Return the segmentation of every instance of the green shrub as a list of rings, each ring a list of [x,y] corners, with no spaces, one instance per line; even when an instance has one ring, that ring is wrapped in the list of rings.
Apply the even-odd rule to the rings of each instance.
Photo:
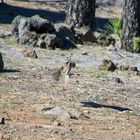
[[[122,28],[122,20],[123,22],[122,18],[112,18],[114,19],[110,19],[108,24],[105,25],[105,29],[106,29],[108,33],[113,34],[115,34],[121,36]]]
[[[133,45],[134,49],[140,49],[140,37],[133,37]]]

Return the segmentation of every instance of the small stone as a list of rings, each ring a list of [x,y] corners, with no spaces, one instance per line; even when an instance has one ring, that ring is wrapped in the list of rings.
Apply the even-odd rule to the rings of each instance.
[[[138,68],[135,66],[131,66],[130,69],[130,71],[133,71],[138,72]]]
[[[1,117],[0,118],[0,124],[5,124],[5,118]]]
[[[72,117],[72,115],[67,111],[63,108],[61,107],[56,107],[48,111],[44,112],[44,116],[45,115],[51,118],[57,118],[55,119],[65,120],[73,118]]]
[[[116,70],[116,66],[112,61],[107,59],[103,59],[101,64],[99,66],[99,70],[103,70],[112,71]]]
[[[83,52],[82,55],[88,55],[88,53],[87,52]]]
[[[25,57],[38,58],[38,57],[34,49],[30,48],[27,48],[22,51],[22,52]]]
[[[112,80],[113,82],[118,83],[123,83],[121,79],[117,77],[113,77]]]
[[[56,126],[62,126],[62,124],[60,122],[56,121],[54,121],[53,125]]]
[[[140,76],[140,71],[139,71],[135,73],[136,76]]]
[[[108,35],[104,34],[100,34],[97,39],[98,44],[102,46],[108,46],[112,44],[114,46],[116,41],[115,40],[114,38]]]
[[[83,34],[83,40],[85,41],[94,43],[95,42],[96,44],[97,41],[93,33],[90,29],[85,29],[84,33]]]

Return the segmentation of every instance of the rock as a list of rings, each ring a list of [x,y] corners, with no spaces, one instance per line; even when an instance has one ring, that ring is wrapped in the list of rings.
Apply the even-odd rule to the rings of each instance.
[[[64,26],[60,25],[55,25],[56,30],[56,34],[55,32],[58,41],[57,41],[59,45],[58,44],[59,48],[64,49],[76,48],[75,43],[76,45],[76,41],[75,34],[72,32],[74,31],[72,31],[68,28]]]
[[[30,18],[28,18],[28,29],[31,31],[33,31],[37,33],[37,34],[48,33],[54,33],[55,31],[55,29],[53,23],[49,21],[46,19],[44,19],[37,15],[34,16]]]
[[[74,42],[69,39],[71,38],[65,37],[63,40],[63,46],[61,47],[64,47],[60,49],[67,49],[65,50],[76,48],[76,46]]]
[[[99,69],[102,70],[112,71],[116,70],[116,66],[112,61],[107,59],[103,59],[101,64],[99,65]]]
[[[0,124],[5,124],[5,118],[1,117],[0,118]]]
[[[20,41],[21,44],[25,44],[35,47],[37,45],[38,37],[36,33],[27,31],[28,32],[26,32],[22,35],[24,36],[19,39],[21,40],[25,40],[24,39],[24,38],[28,40],[27,41],[22,43]],[[22,39],[22,38],[23,38],[23,39]]]
[[[45,41],[46,42],[46,45],[48,47],[48,49],[55,50],[56,47],[59,48],[61,45],[60,45],[61,43],[58,40],[55,34],[49,34],[46,36]],[[60,44],[59,43],[60,43]]]
[[[40,35],[40,39],[45,40],[45,39],[47,35],[47,34],[44,33]]]
[[[117,66],[118,70],[125,71],[129,70],[129,65],[127,65],[121,64],[123,65],[119,65]]]
[[[97,41],[92,31],[90,30],[92,29],[85,29],[85,31],[83,33],[83,41],[88,42],[96,43]]]
[[[66,27],[62,25],[57,24],[55,25],[56,33],[57,38],[66,39],[66,38],[72,42],[72,43],[76,43],[75,34],[72,32],[74,31],[72,31]]]
[[[20,18],[20,21],[18,27],[18,38],[19,38],[18,42],[21,44],[28,44],[28,45],[32,44],[32,42],[36,41],[37,42],[38,37],[36,33],[34,32],[29,31],[27,26],[28,24],[28,20],[27,19],[23,17],[24,18]]]
[[[62,126],[61,122],[55,121],[53,123],[54,126]]]
[[[104,34],[100,34],[97,38],[97,41],[99,45],[104,46],[108,46],[112,44],[114,47],[116,40],[114,38],[108,35]]]
[[[66,27],[58,24],[57,23],[54,28],[54,25],[54,24],[49,21],[38,16],[34,16],[30,18],[26,18],[21,16],[19,16],[15,18],[12,23],[13,27],[13,31],[12,29],[13,34],[19,39],[17,39],[20,44],[25,44],[34,47],[46,48],[53,49],[53,50],[56,48],[67,49],[74,48],[76,47],[75,42],[76,44],[76,39],[74,31],[73,31]]]
[[[17,18],[16,16],[12,22],[12,34],[14,34],[16,36],[20,35],[19,34],[19,30],[18,30],[20,22],[20,20],[24,18],[25,20],[25,18],[21,16],[17,16]]]
[[[76,31],[75,35],[76,43],[79,44],[83,45],[84,44],[83,39],[83,35],[81,33],[77,33]]]
[[[7,32],[0,34],[0,38],[4,38],[2,39],[7,38],[12,36],[12,33],[10,32]]]
[[[28,31],[24,30],[27,24],[27,19],[25,18],[20,18],[20,19],[17,29],[18,27],[18,31],[19,43],[21,44],[25,44],[29,39],[28,34],[25,33]]]
[[[110,80],[116,83],[123,83],[121,79],[117,77],[114,77]]]
[[[88,55],[88,53],[87,52],[83,52],[82,55]]]
[[[0,55],[0,71],[2,71],[4,67],[4,64],[1,52]]]
[[[63,108],[61,107],[56,107],[48,111],[44,112],[44,115],[49,117],[58,119],[63,120],[71,119],[72,117],[72,115],[67,111]]]
[[[30,48],[27,48],[22,51],[22,52],[25,57],[38,58],[38,57],[34,49]]]
[[[40,48],[45,48],[43,49],[48,48],[46,46],[46,42],[44,40],[40,39],[39,39],[37,43],[37,46]]]
[[[129,67],[130,71],[138,72],[138,68],[135,66],[131,66]]]
[[[140,76],[140,71],[139,71],[135,73],[136,76]]]
[[[45,40],[45,36],[44,33],[51,33],[55,32],[54,24],[49,21],[38,16],[34,16],[30,18],[26,18],[21,16],[18,16],[13,20],[12,25],[13,25],[12,32],[17,38],[18,36],[18,42],[21,44],[25,44],[33,46],[36,46],[38,41],[39,35],[39,34],[43,34],[42,36],[40,35],[41,40],[42,39],[44,38]],[[45,43],[44,42],[40,42],[40,47],[43,48],[45,47]]]
[[[122,71],[126,71],[130,70],[131,71],[138,72],[139,71],[137,67],[135,66],[130,66],[126,64],[127,65],[123,64],[122,65],[118,65],[117,68]]]

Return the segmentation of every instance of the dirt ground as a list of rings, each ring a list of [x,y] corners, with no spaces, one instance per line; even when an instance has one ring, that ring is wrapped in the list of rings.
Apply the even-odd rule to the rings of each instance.
[[[116,70],[115,72],[111,72],[98,70],[99,65],[104,58],[111,59],[114,63],[135,65],[140,69],[140,54],[133,54],[126,52],[122,52],[128,59],[120,57],[113,47],[102,47],[93,45],[81,46],[79,45],[77,49],[70,51],[55,49],[57,50],[50,50],[35,48],[36,51],[39,58],[36,59],[24,57],[21,52],[26,46],[17,44],[14,38],[10,37],[11,38],[0,38],[0,51],[3,54],[5,66],[5,71],[0,74],[0,116],[5,118],[5,124],[0,126],[0,140],[103,140],[140,140],[140,77],[133,72]],[[76,68],[72,70],[73,74],[69,82],[66,90],[64,90],[64,76],[57,82],[52,79],[51,73],[53,69],[59,67],[67,61],[71,53],[73,54],[72,59],[76,64]],[[44,115],[45,109],[52,107],[62,107],[67,111],[71,113],[74,117],[70,119],[66,119],[52,118]],[[34,2],[30,5],[26,2],[16,2],[12,0],[6,0],[7,4],[35,9],[45,9],[44,4],[42,3]],[[10,31],[11,25],[10,26],[11,15],[8,14],[10,17],[6,24],[1,21],[0,28],[1,32]],[[109,18],[111,13],[106,10],[103,13],[100,8],[97,11],[97,16],[100,17]],[[54,3],[50,5],[45,4],[48,9],[52,10],[52,6],[58,13],[65,7],[61,3],[62,9],[56,9]],[[119,77],[124,83],[117,83],[113,81],[113,77]],[[116,14],[116,9],[111,16],[120,16],[121,11]],[[0,10],[0,17],[3,17],[3,12],[5,12]],[[88,55],[81,55],[86,52]]]

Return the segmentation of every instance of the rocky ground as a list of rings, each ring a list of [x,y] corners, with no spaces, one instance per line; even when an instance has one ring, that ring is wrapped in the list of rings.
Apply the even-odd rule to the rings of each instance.
[[[140,71],[140,54],[133,54],[122,51],[119,53],[112,46],[106,47],[102,47],[95,44],[78,45],[78,48],[70,51],[57,49],[53,50],[34,48],[37,54],[38,58],[33,58],[25,57],[22,52],[29,46],[17,44],[14,37],[7,37],[5,38],[0,38],[0,52],[2,53],[5,67],[3,72],[0,73],[0,117],[5,118],[5,124],[0,124],[0,139],[3,140],[60,140],[103,140],[101,139],[110,140],[139,140],[140,134],[140,78],[139,73],[127,70],[127,71],[116,70],[113,72],[98,69],[103,59],[111,59],[115,64],[137,66]],[[73,74],[69,82],[66,91],[64,88],[64,77],[62,74],[60,81],[56,81],[53,79],[51,74],[53,69],[59,67],[67,61],[72,52],[72,59],[76,64],[76,68],[72,70]],[[7,32],[11,31],[11,24],[1,22],[0,27],[1,33],[6,31]],[[109,10],[101,11],[99,7],[97,14],[98,16],[107,18],[111,16]],[[14,1],[6,1],[9,3],[27,7],[28,3],[17,3]],[[120,16],[120,13],[115,11],[112,16]],[[38,4],[34,2],[32,6],[33,8]],[[2,17],[4,11],[0,11],[0,16]],[[42,3],[37,6],[43,8]],[[125,57],[120,56],[121,53]],[[52,6],[56,4],[51,4]],[[121,83],[118,79],[122,81]]]

